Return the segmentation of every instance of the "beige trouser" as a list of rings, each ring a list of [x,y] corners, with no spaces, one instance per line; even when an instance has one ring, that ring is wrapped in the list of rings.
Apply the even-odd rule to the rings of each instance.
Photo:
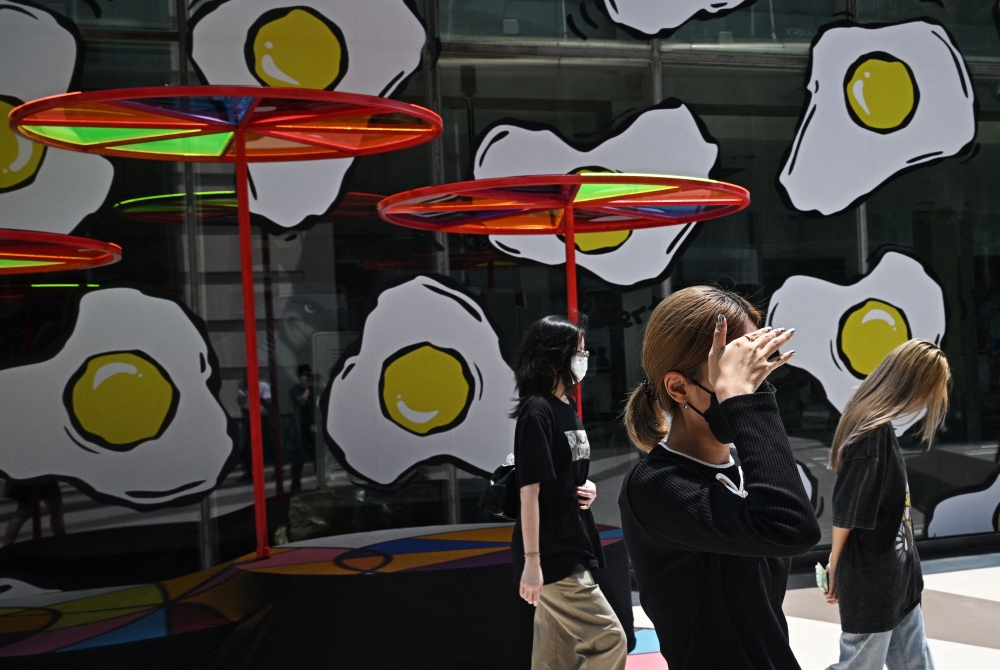
[[[543,587],[539,604],[535,610],[532,659],[532,670],[624,670],[627,653],[627,639],[621,623],[589,571],[584,571]]]

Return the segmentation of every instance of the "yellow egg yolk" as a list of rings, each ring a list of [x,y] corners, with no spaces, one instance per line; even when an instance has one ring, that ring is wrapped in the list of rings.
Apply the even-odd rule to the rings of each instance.
[[[622,246],[633,233],[629,230],[623,230],[621,231],[614,231],[594,233],[580,233],[575,236],[576,249],[582,253],[600,253],[614,250]]]
[[[6,122],[9,112],[16,106],[5,100],[0,99],[0,134],[0,192],[13,189],[25,185],[36,173],[42,160],[45,150],[44,146],[26,139],[14,133]]]
[[[176,403],[177,391],[156,365],[142,356],[126,352],[98,355],[87,362],[72,387],[71,402],[73,415],[82,431],[95,437],[112,447],[123,447],[156,437],[162,430]]]
[[[468,367],[457,352],[446,351],[425,343],[411,350],[404,350],[385,367],[381,381],[381,396],[384,410],[392,421],[401,427],[419,435],[425,435],[439,429],[449,427],[463,416],[472,398],[473,382]]]
[[[323,90],[331,89],[342,77],[347,67],[347,53],[340,30],[329,21],[303,8],[295,8],[278,17],[263,22],[252,36],[252,70],[259,81],[268,86],[289,87]]]
[[[913,114],[917,100],[917,89],[909,70],[904,63],[873,57],[862,61],[850,74],[845,84],[845,93],[855,120],[865,127],[878,131],[891,131],[904,125]]]
[[[888,303],[871,299],[849,311],[842,320],[838,341],[842,357],[856,375],[864,377],[871,373],[892,350],[911,338],[908,325],[901,310]]]
[[[582,253],[602,253],[612,251],[622,246],[633,233],[629,230],[595,233],[579,233],[575,235],[575,248]],[[613,173],[613,171],[603,168],[584,168],[575,170],[570,174],[604,174]]]

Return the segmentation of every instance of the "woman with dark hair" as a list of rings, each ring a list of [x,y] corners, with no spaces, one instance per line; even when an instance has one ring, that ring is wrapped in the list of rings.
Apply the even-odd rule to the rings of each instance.
[[[531,325],[515,358],[514,369],[519,398],[511,416],[517,420],[514,451],[521,506],[512,541],[512,562],[521,597],[535,607],[532,664],[533,670],[553,668],[624,669],[628,648],[625,633],[613,610],[589,571],[605,564],[598,530],[590,507],[596,497],[596,486],[588,480],[590,444],[571,398],[587,369],[588,352],[584,348],[584,327],[563,317],[548,316]]]
[[[778,351],[793,338],[794,330],[759,328],[759,312],[739,295],[712,286],[694,286],[677,291],[658,304],[647,322],[641,359],[648,378],[632,392],[625,411],[625,425],[634,444],[648,455],[625,476],[619,499],[624,537],[638,585],[641,604],[653,623],[670,670],[797,670],[782,606],[792,556],[808,551],[820,540],[820,529],[805,491],[781,420],[773,387],[764,381],[770,372],[790,360],[795,351]]]

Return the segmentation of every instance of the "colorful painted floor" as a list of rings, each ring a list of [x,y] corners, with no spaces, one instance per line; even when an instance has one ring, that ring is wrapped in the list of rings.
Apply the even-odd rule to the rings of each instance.
[[[1000,590],[1000,554],[924,561],[925,585],[923,604],[926,630],[937,670],[997,670],[1000,666]],[[823,670],[837,660],[840,630],[838,608],[826,604],[817,588],[789,589],[784,605],[793,650],[803,670]],[[634,610],[637,646],[628,659],[626,670],[667,670],[667,664],[659,653],[659,645],[650,621],[638,605]]]

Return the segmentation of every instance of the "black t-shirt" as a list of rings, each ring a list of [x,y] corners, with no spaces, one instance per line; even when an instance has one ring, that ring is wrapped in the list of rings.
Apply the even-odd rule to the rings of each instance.
[[[590,444],[574,405],[550,395],[529,400],[517,420],[514,449],[517,481],[520,487],[540,482],[539,504],[540,512],[539,547],[544,583],[549,584],[565,578],[581,568],[590,569],[604,566],[604,557],[597,527],[591,510],[580,510],[576,489],[585,483],[589,474]],[[521,522],[517,520],[512,539],[512,559],[515,583],[519,583],[525,563]]]
[[[844,463],[839,471],[833,495],[833,525],[851,530],[839,560],[835,575],[843,632],[865,634],[892,630],[920,601],[923,584],[920,562],[913,540],[911,505],[905,466],[892,425],[888,424],[870,435],[846,447]]]
[[[303,401],[301,398],[308,388],[298,383],[291,387],[289,393],[294,411],[299,420],[300,425],[304,427],[310,426],[314,423],[313,402],[313,398],[311,392],[309,397]]]

